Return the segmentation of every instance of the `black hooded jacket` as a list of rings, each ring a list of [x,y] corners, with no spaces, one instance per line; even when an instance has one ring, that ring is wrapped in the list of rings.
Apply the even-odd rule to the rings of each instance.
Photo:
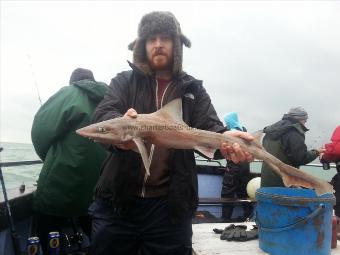
[[[314,160],[318,156],[318,152],[314,150],[307,150],[307,147],[305,143],[305,132],[309,130],[297,120],[285,114],[282,119],[270,126],[265,127],[264,130],[265,135],[263,141],[263,145],[266,150],[273,155],[285,163],[298,168],[302,165],[307,164]],[[280,177],[275,173],[271,169],[266,163],[263,162],[261,174],[261,187],[272,186],[284,186],[284,185]]]
[[[93,122],[98,122],[122,116],[129,108],[133,108],[139,113],[151,113],[156,111],[156,83],[155,78],[147,75],[131,63],[130,65],[133,70],[120,73],[111,81],[109,92],[98,106],[93,117]],[[111,146],[111,153],[104,164],[102,170],[101,175],[96,187],[96,196],[109,202],[114,208],[121,209],[128,209],[129,205],[133,204],[134,198],[137,193],[137,187],[143,173],[141,170],[142,163],[140,154],[130,150],[121,150]],[[183,104],[183,120],[190,126],[196,128],[217,132],[224,132],[226,129],[218,118],[209,96],[206,92],[201,82],[181,71],[181,73],[171,81],[174,84],[172,93],[165,94],[164,99],[165,104],[176,98],[182,98]],[[170,161],[170,176],[168,197],[169,205],[172,215],[177,216],[181,216],[192,214],[196,208],[198,199],[197,184],[197,176],[195,170],[195,160],[193,150],[175,150]]]

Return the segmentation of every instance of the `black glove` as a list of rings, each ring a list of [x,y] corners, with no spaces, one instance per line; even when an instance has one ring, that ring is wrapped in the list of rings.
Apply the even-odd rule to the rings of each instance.
[[[246,241],[256,239],[258,238],[258,229],[256,225],[253,226],[253,229],[246,231],[247,227],[246,225],[240,225],[234,226],[236,225],[232,224],[228,226],[223,230],[221,229],[213,229],[213,231],[217,234],[221,234],[220,238],[221,240],[225,240],[232,241],[232,240],[237,241],[241,241],[239,242]]]
[[[240,241],[245,241],[247,240],[246,227],[246,226],[244,227],[246,228],[237,226],[235,229],[232,237],[230,237],[230,240],[228,239],[226,240],[231,241],[231,240]]]
[[[226,239],[222,239],[224,236],[229,235],[229,232],[230,234],[233,229],[234,231],[235,225],[233,224],[231,224],[224,229],[225,230],[221,229],[216,229],[216,228],[212,230],[217,234],[221,234],[220,238],[221,240],[225,240]],[[223,233],[223,237],[222,236]]]
[[[243,225],[240,225],[236,226],[233,224],[232,224],[225,228],[220,237],[221,240],[226,240],[230,241],[234,239],[235,238],[240,238],[245,235],[244,231],[246,230],[247,226]]]
[[[213,230],[215,234],[223,234],[221,233],[225,230],[221,229],[214,228]]]
[[[252,229],[248,231],[240,232],[240,237],[234,235],[234,236],[233,240],[238,241],[242,241],[240,242],[244,241],[253,240],[258,238],[258,228],[255,224]]]

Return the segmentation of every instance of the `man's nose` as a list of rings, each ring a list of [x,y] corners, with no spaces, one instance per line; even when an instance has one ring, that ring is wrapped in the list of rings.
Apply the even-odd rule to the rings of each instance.
[[[158,48],[163,46],[163,40],[161,38],[157,37],[155,41],[155,46]]]

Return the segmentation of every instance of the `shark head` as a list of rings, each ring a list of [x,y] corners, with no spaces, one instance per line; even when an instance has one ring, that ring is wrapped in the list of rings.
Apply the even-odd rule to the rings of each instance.
[[[86,137],[97,142],[108,144],[119,144],[125,141],[131,140],[131,136],[129,134],[129,130],[124,129],[124,125],[121,120],[126,118],[122,117],[122,118],[111,119],[109,120],[90,125],[76,130],[76,133],[84,137]]]

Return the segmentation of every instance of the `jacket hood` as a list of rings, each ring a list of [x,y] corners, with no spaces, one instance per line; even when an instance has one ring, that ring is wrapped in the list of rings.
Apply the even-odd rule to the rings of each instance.
[[[76,82],[82,80],[90,80],[95,81],[92,71],[88,69],[80,68],[76,68],[72,73],[70,77],[70,83]]]
[[[97,82],[90,80],[83,80],[75,82],[74,82],[69,85],[73,85],[84,91],[89,97],[90,98],[96,102],[102,101],[103,97],[108,89],[108,87],[105,83],[101,82]]]
[[[331,141],[335,143],[336,142],[340,141],[340,125],[338,126],[337,126],[332,135],[331,140]]]
[[[138,28],[138,37],[133,42],[129,44],[128,48],[133,51],[133,63],[137,66],[147,74],[152,74],[153,72],[148,63],[146,55],[145,43],[147,38],[153,35],[158,34],[166,34],[171,36],[173,40],[173,64],[172,71],[173,75],[177,75],[178,73],[182,71],[183,49],[183,44],[187,47],[191,47],[191,42],[186,36],[182,34],[181,30],[180,25],[175,16],[170,12],[155,11],[147,14],[143,16]]]
[[[242,130],[242,127],[239,121],[238,116],[236,112],[229,112],[224,118],[225,123],[229,130]]]
[[[263,131],[269,138],[273,139],[277,139],[290,129],[294,129],[298,131],[300,133],[304,135],[308,130],[308,129],[297,120],[285,114],[281,120],[271,125],[264,128]]]

